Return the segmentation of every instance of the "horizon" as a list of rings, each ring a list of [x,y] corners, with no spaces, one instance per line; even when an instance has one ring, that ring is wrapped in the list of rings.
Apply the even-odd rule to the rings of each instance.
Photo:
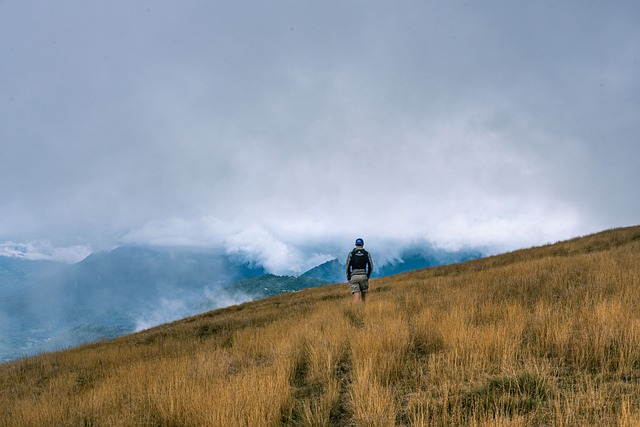
[[[336,260],[343,265],[350,248],[345,249],[345,253],[336,254],[325,251],[319,250],[296,270],[291,269],[273,270],[269,269],[269,264],[263,265],[260,260],[254,259],[251,254],[240,251],[230,251],[222,247],[181,246],[138,244],[127,244],[88,253],[80,258],[57,258],[53,255],[33,251],[33,245],[25,245],[8,242],[0,245],[0,257],[28,261],[42,261],[73,265],[81,263],[92,256],[109,254],[120,249],[143,249],[160,253],[170,253],[174,252],[219,255],[223,255],[231,259],[235,259],[239,264],[258,265],[264,268],[266,273],[283,276],[299,276],[315,268]],[[413,243],[405,246],[398,246],[391,250],[379,252],[374,247],[375,263],[377,268],[404,263],[404,258],[419,255],[424,257],[433,256],[458,255],[466,253],[472,253],[483,257],[498,254],[487,252],[486,248],[472,247],[466,247],[450,250],[439,248],[427,243],[421,245]]]

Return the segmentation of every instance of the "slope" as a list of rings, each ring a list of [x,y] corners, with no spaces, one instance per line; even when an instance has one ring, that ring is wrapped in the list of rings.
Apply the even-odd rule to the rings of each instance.
[[[640,421],[640,267],[640,226],[608,231],[560,243],[452,265],[424,269],[372,281],[372,294],[366,307],[352,305],[345,285],[324,286],[213,311],[121,338],[0,365],[0,423],[4,425],[304,425],[637,425]]]

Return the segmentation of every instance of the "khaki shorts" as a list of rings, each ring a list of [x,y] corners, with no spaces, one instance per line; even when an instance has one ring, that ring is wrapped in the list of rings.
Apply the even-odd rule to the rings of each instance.
[[[367,292],[369,287],[368,284],[368,277],[365,275],[356,275],[352,276],[349,282],[350,288],[352,293],[358,292],[365,293]]]

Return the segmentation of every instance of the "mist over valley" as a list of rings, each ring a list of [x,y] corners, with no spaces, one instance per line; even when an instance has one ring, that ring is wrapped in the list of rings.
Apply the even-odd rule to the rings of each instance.
[[[222,251],[168,247],[123,246],[110,251],[94,253],[74,264],[0,256],[0,362],[104,339],[113,338],[203,312],[287,292],[334,283],[344,282],[344,260],[331,259],[299,275],[279,275],[271,273],[257,262],[237,254],[229,254]],[[381,277],[415,269],[458,262],[481,257],[482,252],[474,250],[451,252],[429,248],[412,248],[401,251],[400,255],[376,265],[373,277]]]

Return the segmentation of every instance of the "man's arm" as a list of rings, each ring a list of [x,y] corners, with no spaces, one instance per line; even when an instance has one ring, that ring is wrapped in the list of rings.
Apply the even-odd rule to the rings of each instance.
[[[349,252],[346,262],[346,274],[347,280],[350,280],[351,273],[350,268],[351,259],[352,255],[352,252]]]

